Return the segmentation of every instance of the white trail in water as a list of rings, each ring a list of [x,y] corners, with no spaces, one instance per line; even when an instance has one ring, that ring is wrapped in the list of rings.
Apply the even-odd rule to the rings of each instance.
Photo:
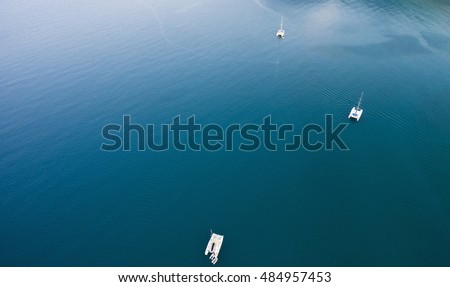
[[[226,59],[228,63],[229,62],[237,63],[242,64],[253,64],[264,63],[274,65],[278,65],[280,61],[253,61],[249,60],[245,61],[239,61],[232,59],[227,59],[223,57],[216,57],[206,56],[200,52],[194,49],[186,47],[177,43],[173,41],[168,37],[162,20],[160,17],[158,12],[155,7],[152,6],[142,0],[134,0],[138,3],[151,12],[154,16],[158,24],[159,32],[165,41],[166,41],[171,45],[175,47],[186,51],[195,55],[199,57],[206,58],[213,60],[219,59],[222,60]],[[260,4],[258,0],[255,0],[258,6],[263,7],[261,8],[271,11],[273,11]]]

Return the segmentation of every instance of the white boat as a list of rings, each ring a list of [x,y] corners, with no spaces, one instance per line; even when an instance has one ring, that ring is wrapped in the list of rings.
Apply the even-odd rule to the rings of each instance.
[[[209,258],[213,264],[216,264],[218,260],[218,256],[223,242],[224,237],[225,236],[214,233],[211,230],[211,236],[209,241],[205,250],[205,255],[211,254]]]
[[[362,92],[362,93],[359,100],[357,107],[353,107],[348,117],[348,118],[357,120],[358,122],[363,112],[363,109],[361,107],[361,103],[364,92]]]
[[[284,38],[285,32],[283,29],[283,17],[282,15],[281,21],[280,28],[277,32],[276,35],[278,38]]]

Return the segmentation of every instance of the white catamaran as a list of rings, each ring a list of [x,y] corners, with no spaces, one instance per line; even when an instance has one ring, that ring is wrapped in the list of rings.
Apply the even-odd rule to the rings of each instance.
[[[285,32],[283,29],[283,17],[282,15],[281,21],[280,28],[277,32],[276,35],[278,38],[284,38]]]
[[[361,107],[361,103],[364,92],[362,92],[362,93],[359,100],[357,107],[353,107],[348,117],[348,118],[357,120],[358,122],[363,112],[363,109]]]
[[[211,236],[206,248],[205,253],[205,255],[211,254],[209,258],[211,260],[212,264],[216,264],[218,260],[218,256],[222,245],[224,236],[222,235],[216,234],[211,231]]]

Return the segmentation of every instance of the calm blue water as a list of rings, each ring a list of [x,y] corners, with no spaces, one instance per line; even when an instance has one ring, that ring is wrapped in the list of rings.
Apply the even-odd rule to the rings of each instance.
[[[222,0],[162,1],[41,1],[5,0],[0,12],[0,266],[210,266],[208,259],[203,253],[211,229],[226,236],[219,262],[219,266],[450,266],[450,18],[449,1],[264,0],[254,1]],[[351,124],[341,135],[351,151],[288,152],[260,150],[256,152],[102,152],[100,130],[106,124],[121,121],[122,114],[130,114],[137,123],[167,123],[178,114],[185,118],[195,113],[198,123],[258,123],[269,113],[276,124],[293,123],[300,127],[311,122],[322,124],[325,114],[332,113],[338,122],[347,122],[347,115],[363,89],[365,93],[361,122]],[[274,36],[282,14],[285,20],[286,39],[280,42]]]

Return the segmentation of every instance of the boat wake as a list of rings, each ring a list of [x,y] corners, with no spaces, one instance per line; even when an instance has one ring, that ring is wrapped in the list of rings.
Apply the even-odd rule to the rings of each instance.
[[[274,12],[274,11],[261,3],[260,0],[254,0],[255,4],[262,9],[268,11]]]

